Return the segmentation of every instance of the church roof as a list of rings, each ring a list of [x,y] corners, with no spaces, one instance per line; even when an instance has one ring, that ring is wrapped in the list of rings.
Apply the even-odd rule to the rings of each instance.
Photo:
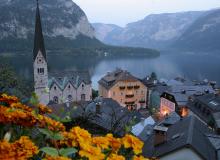
[[[37,1],[36,15],[35,30],[34,44],[33,57],[35,61],[37,55],[39,51],[40,50],[46,61],[46,52],[44,44],[44,39],[42,31],[41,19],[40,15],[39,6],[38,0]]]
[[[48,87],[50,88],[55,84],[62,90],[64,90],[67,84],[70,83],[73,87],[78,88],[79,86],[82,82],[86,84],[91,84],[91,79],[90,75],[88,71],[63,71],[61,72],[56,72],[50,73],[49,78],[49,82]]]

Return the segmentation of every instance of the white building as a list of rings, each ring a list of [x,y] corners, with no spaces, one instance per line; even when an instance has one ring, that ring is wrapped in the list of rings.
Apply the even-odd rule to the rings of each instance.
[[[68,101],[87,101],[91,100],[92,96],[92,87],[90,77],[88,72],[81,72],[75,71],[58,73],[49,74],[48,71],[47,59],[46,52],[44,44],[44,39],[42,31],[41,21],[38,2],[37,4],[36,15],[35,33],[34,44],[33,56],[34,60],[33,64],[34,72],[34,86],[35,92],[39,99],[39,102],[46,105],[50,102],[55,103],[64,103]]]

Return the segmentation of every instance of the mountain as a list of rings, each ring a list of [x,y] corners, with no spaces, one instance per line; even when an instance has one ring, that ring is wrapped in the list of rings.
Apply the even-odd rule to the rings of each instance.
[[[122,27],[112,24],[95,23],[92,23],[92,25],[95,29],[95,35],[98,40],[99,38],[99,40],[104,42],[107,41],[110,36],[110,34],[114,33],[116,31],[122,31],[123,29]]]
[[[117,45],[130,46],[141,47],[162,48],[166,47],[173,43],[177,39],[181,36],[190,25],[205,12],[199,11],[194,11],[192,12],[169,13],[161,14],[154,14],[147,16],[142,20],[132,23],[127,24],[126,27],[122,28],[115,26],[105,24],[93,25],[96,31],[97,38],[103,42],[107,44]]]
[[[190,51],[219,51],[220,49],[220,9],[216,9],[216,10],[209,11],[207,14],[201,17],[194,22],[179,38],[172,46],[178,49]]]
[[[139,55],[158,56],[159,52],[155,50],[142,48],[118,47],[106,45],[96,39],[94,29],[90,23],[89,23],[86,15],[80,7],[75,4],[72,0],[41,0],[40,3],[40,10],[41,14],[42,26],[44,34],[45,43],[48,53],[65,54],[73,54],[77,55],[81,54],[91,56],[120,56]],[[0,53],[14,52],[23,54],[32,53],[33,45],[35,22],[36,0],[0,0]]]
[[[71,0],[44,0],[40,2],[40,8],[42,23],[46,46],[48,50],[54,50],[70,48],[74,47],[91,46],[100,46],[104,45],[96,39],[93,27],[90,24],[84,12]],[[18,50],[22,50],[26,49],[29,50],[33,48],[33,38],[35,22],[36,0],[0,0],[0,22],[1,20],[0,29],[0,50],[3,51]]]

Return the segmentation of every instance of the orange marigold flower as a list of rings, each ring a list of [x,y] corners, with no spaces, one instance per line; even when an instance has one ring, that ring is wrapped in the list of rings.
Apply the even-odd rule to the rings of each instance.
[[[20,100],[18,98],[14,96],[10,96],[6,94],[2,94],[1,96],[0,94],[0,102],[4,102],[8,104],[9,105],[13,103],[16,103]]]
[[[41,114],[52,113],[52,110],[48,107],[42,104],[38,104],[37,106],[39,110],[40,115]]]
[[[69,147],[77,147],[78,145],[78,140],[77,142],[76,138],[75,134],[74,134],[70,132],[62,132],[62,134],[64,138],[63,140],[59,141],[60,146],[61,145],[65,145]]]
[[[38,126],[41,128],[47,128],[52,131],[64,131],[65,129],[65,125],[64,127],[63,123],[56,121],[46,116],[40,115],[37,116],[38,122]]]
[[[114,152],[116,152],[120,149],[121,145],[121,140],[118,138],[114,138],[112,134],[107,134],[106,136],[107,140],[108,138],[109,144]]]
[[[10,123],[11,123],[23,126],[30,127],[34,126],[35,125],[37,121],[35,117],[31,112],[27,112],[19,109],[9,108],[2,106],[0,106],[0,123],[5,123],[3,124]]]
[[[0,141],[0,159],[5,159],[12,160],[19,159],[23,160],[28,159],[32,157],[36,154],[38,153],[38,149],[34,144],[28,137],[24,136],[23,136],[18,140],[13,143],[10,143],[6,141]]]
[[[102,149],[108,149],[109,147],[109,143],[108,138],[104,137],[95,137],[92,139],[92,143],[96,145],[96,146],[101,148]]]
[[[85,142],[86,143],[81,143],[80,145],[81,151],[80,149],[79,154],[81,157],[85,157],[89,159],[90,160],[103,160],[105,157],[106,156],[102,153],[100,148],[96,147],[93,146]]]
[[[42,160],[72,160],[70,158],[59,156],[51,157],[53,156],[46,155],[46,157]]]
[[[121,156],[123,155],[112,154],[106,159],[109,160],[125,160],[125,157]]]
[[[32,112],[33,110],[31,107],[24,105],[19,102],[15,103],[13,103],[10,105],[10,109],[11,108],[21,109],[25,111]]]
[[[142,153],[142,148],[144,144],[143,143],[143,142],[138,139],[138,138],[131,135],[126,134],[125,137],[122,138],[122,142],[123,142],[125,148],[133,148],[133,150],[135,154],[139,154]]]
[[[84,142],[90,143],[91,141],[91,135],[88,131],[77,126],[77,127],[72,128],[70,131],[70,133],[74,134],[76,136],[76,140],[79,142],[77,143]]]

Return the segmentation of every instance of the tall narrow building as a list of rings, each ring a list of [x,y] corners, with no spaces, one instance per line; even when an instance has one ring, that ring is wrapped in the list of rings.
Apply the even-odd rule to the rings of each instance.
[[[44,40],[42,30],[40,13],[39,9],[39,5],[38,0],[37,1],[36,16],[35,29],[34,46],[33,55],[34,61],[33,65],[34,71],[34,84],[35,92],[39,99],[39,102],[46,105],[47,104],[49,103],[49,92],[47,91],[48,85],[48,72],[47,61],[46,52],[44,44]]]

